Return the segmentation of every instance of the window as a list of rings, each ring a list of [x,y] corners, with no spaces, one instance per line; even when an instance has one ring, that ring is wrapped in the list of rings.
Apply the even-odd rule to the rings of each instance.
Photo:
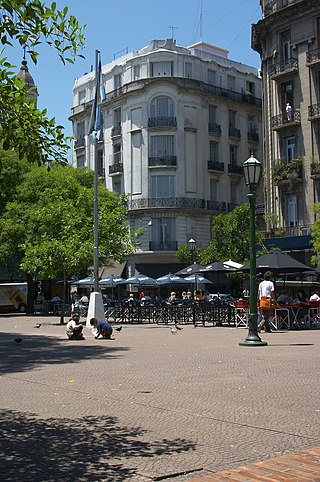
[[[286,137],[282,138],[282,157],[284,158],[285,162],[289,162],[295,158],[295,144],[296,144],[294,135],[291,137]]]
[[[161,76],[172,76],[173,74],[173,62],[152,62],[151,65],[151,75],[152,77]]]
[[[246,82],[246,93],[248,93],[252,95],[253,96],[255,96],[255,84],[253,82],[247,81]]]
[[[165,157],[169,156],[170,157],[175,155],[174,140],[174,136],[164,135],[160,135],[158,136],[152,136],[150,139],[150,157]]]
[[[133,80],[138,80],[140,77],[140,65],[135,65],[133,68]]]
[[[248,130],[250,134],[254,134],[257,133],[257,129],[256,118],[255,116],[248,116]]]
[[[78,94],[78,98],[79,104],[81,104],[85,103],[86,99],[86,90],[80,90]]]
[[[153,242],[158,248],[163,249],[166,247],[167,250],[172,249],[173,242],[175,246],[176,234],[176,222],[175,218],[171,218],[154,218],[152,221],[152,238]]]
[[[290,234],[294,235],[294,228],[297,226],[298,222],[298,218],[297,199],[297,194],[291,194],[286,197],[286,216],[287,226],[293,230]]]
[[[210,200],[213,201],[218,201],[218,181],[215,179],[211,179],[210,182]]]
[[[85,122],[83,121],[79,122],[78,122],[76,126],[76,136],[77,140],[83,139],[85,135]]]
[[[239,185],[237,184],[231,184],[231,204],[236,205],[238,204],[239,200]]]
[[[214,141],[210,141],[210,160],[213,161],[218,162],[219,160],[219,143]]]
[[[122,193],[122,183],[121,178],[114,177],[112,180],[112,187],[113,191],[119,195],[123,194]]]
[[[208,72],[208,84],[215,85],[216,77],[216,72],[213,70],[209,69]]]
[[[230,110],[229,111],[229,127],[234,128],[236,127],[236,111]]]
[[[157,198],[166,198],[175,197],[175,177],[171,175],[159,175],[151,177],[151,187],[152,197]]]
[[[188,62],[185,62],[185,77],[190,78],[192,78],[192,67],[193,67],[192,63]]]
[[[116,74],[118,75],[114,75],[114,88],[115,90],[121,87],[122,85],[122,78],[121,74]]]
[[[115,109],[114,111],[113,118],[114,126],[119,127],[117,126],[121,126],[121,109]]]
[[[174,115],[174,103],[172,99],[168,97],[162,96],[161,96],[154,98],[151,102],[150,107],[151,113],[151,117],[173,117]]]
[[[230,148],[230,164],[234,165],[238,165],[237,164],[238,147],[231,144]]]
[[[77,156],[77,161],[76,159],[77,167],[84,167],[85,165],[85,157],[84,155],[81,155]]]
[[[217,119],[217,107],[213,105],[209,105],[209,123],[215,123],[217,122],[216,117]]]
[[[228,75],[227,78],[227,89],[233,91],[235,91],[235,77],[233,76]]]
[[[287,103],[289,103],[293,109],[294,105],[293,84],[292,80],[288,82],[285,82],[281,84],[281,106],[282,112],[285,112],[285,108]]]

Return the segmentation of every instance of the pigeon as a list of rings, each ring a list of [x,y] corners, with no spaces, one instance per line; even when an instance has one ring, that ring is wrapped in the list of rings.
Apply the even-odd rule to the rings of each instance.
[[[175,323],[175,328],[178,330],[183,330],[183,327],[181,327],[176,324]]]
[[[170,328],[170,330],[172,334],[176,334],[177,332],[176,328],[172,328],[174,327]]]
[[[14,341],[19,344],[20,343],[22,342],[22,338],[15,338]]]
[[[121,332],[122,328],[122,326],[115,328],[115,331],[120,332]]]
[[[41,327],[41,323],[37,323],[34,327],[35,328],[40,328]]]

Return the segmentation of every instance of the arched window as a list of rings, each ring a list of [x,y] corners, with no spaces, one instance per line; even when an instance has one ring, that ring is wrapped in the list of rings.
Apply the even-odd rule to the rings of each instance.
[[[151,101],[150,111],[151,117],[173,117],[174,115],[174,103],[172,99],[166,96],[158,96]]]

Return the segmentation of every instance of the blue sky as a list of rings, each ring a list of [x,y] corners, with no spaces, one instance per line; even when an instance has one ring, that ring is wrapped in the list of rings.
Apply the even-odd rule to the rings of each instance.
[[[95,59],[95,49],[101,50],[102,64],[113,61],[114,55],[126,48],[130,51],[141,49],[153,39],[171,38],[173,33],[178,45],[187,46],[202,39],[204,41],[229,50],[229,58],[256,67],[260,67],[259,55],[251,49],[251,24],[257,22],[261,17],[260,0],[227,0],[223,1],[209,0],[119,0],[115,1],[105,0],[94,0],[90,2],[83,0],[57,0],[59,7],[67,5],[70,13],[76,16],[79,22],[87,25],[85,32],[86,40],[86,48],[82,53],[87,58],[77,60],[75,64],[62,65],[53,49],[44,46],[39,49],[40,56],[36,67],[27,57],[29,70],[37,85],[39,94],[38,105],[41,109],[47,108],[49,117],[55,117],[57,122],[65,127],[67,135],[71,135],[71,124],[68,120],[71,110],[72,90],[74,79],[89,71]],[[5,55],[19,68],[22,58],[22,48],[6,49]],[[202,23],[200,20],[202,4]],[[172,30],[170,26],[177,27]]]

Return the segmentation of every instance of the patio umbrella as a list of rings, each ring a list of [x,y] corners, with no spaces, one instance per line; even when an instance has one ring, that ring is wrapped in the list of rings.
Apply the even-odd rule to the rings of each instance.
[[[179,276],[182,275],[191,275],[196,273],[200,273],[201,269],[205,268],[202,265],[195,263],[192,264],[182,269],[175,273],[175,274]]]
[[[206,265],[202,270],[201,268],[201,272],[212,272],[217,273],[232,272],[236,271],[236,268],[231,266],[226,262],[215,262],[208,265]]]
[[[157,281],[159,285],[164,285],[169,284],[167,285],[176,284],[186,284],[185,279],[178,276],[174,274],[169,273],[169,274],[157,278]]]
[[[261,256],[256,258],[256,266],[257,270],[265,271],[270,270],[276,273],[289,273],[309,271],[315,271],[314,269],[298,261],[289,255],[280,251],[276,251]],[[246,263],[245,265],[241,267],[238,271],[243,272],[250,272],[250,263]]]
[[[122,284],[127,281],[125,279],[117,276],[112,275],[107,278],[101,279],[99,283],[99,285],[110,286],[108,287],[113,287],[117,285]]]
[[[157,280],[153,278],[147,276],[143,274],[138,274],[138,275],[131,277],[125,280],[120,284],[131,284],[148,286],[157,285]]]
[[[197,284],[203,283],[204,284],[213,284],[211,281],[199,274],[195,273],[185,278],[185,281],[188,281]]]
[[[243,266],[242,265],[242,264],[235,262],[230,259],[229,260],[224,262],[224,264],[226,264],[234,268],[238,269]]]
[[[71,282],[70,284],[74,285],[85,286],[90,286],[94,285],[94,278],[93,276],[89,276],[83,279]]]

